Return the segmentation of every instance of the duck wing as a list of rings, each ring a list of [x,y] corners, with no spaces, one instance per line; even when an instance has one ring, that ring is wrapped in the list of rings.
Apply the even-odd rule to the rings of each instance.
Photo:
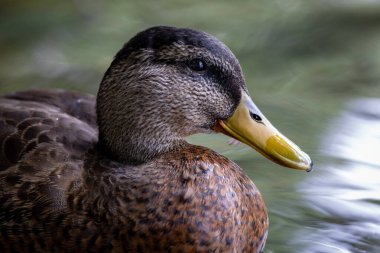
[[[56,89],[46,90],[48,89],[33,89],[35,90],[24,91],[12,93],[4,95],[4,98],[12,99],[20,101],[28,101],[37,102],[41,104],[45,104],[47,106],[52,106],[58,108],[63,112],[89,124],[92,127],[96,128],[96,119],[95,106],[96,100],[94,96],[89,94],[82,93],[76,92],[69,92],[64,90]]]
[[[25,92],[15,93],[0,97],[0,225],[1,229],[0,246],[9,247],[20,243],[31,234],[40,238],[47,238],[52,231],[42,228],[55,220],[66,211],[67,192],[76,188],[80,183],[83,167],[85,154],[97,141],[97,133],[95,111],[95,98],[91,96],[57,90],[34,90]],[[3,248],[5,252],[12,251],[8,248]],[[43,235],[37,236],[38,233],[44,233]]]
[[[0,172],[19,162],[28,154],[41,151],[40,149],[48,144],[51,146],[60,147],[66,150],[68,155],[73,158],[80,158],[82,154],[88,150],[89,146],[97,140],[97,134],[95,108],[95,98],[90,95],[59,90],[30,90],[32,91],[19,92],[6,95],[0,98]]]

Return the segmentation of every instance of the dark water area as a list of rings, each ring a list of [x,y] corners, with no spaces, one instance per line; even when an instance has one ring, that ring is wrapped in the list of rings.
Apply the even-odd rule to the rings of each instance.
[[[169,25],[195,28],[211,33],[227,44],[236,55],[242,66],[250,92],[254,101],[277,128],[311,156],[317,167],[310,173],[285,169],[267,160],[245,145],[228,145],[228,138],[220,135],[198,135],[188,138],[191,142],[209,147],[234,160],[244,169],[262,192],[269,210],[270,230],[265,253],[380,253],[380,0],[328,0],[305,1],[300,0],[240,1],[193,1],[189,2],[171,1],[89,1],[85,0],[63,1],[5,1],[1,2],[0,15],[0,93],[32,88],[61,88],[96,93],[100,81],[113,56],[129,38],[142,29],[156,25]]]

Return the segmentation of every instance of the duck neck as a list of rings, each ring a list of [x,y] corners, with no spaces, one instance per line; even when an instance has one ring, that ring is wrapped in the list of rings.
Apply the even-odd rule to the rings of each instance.
[[[143,70],[135,71],[132,63],[119,64],[113,63],[106,73],[100,85],[97,98],[97,119],[99,131],[99,146],[106,154],[114,159],[126,163],[145,163],[162,154],[169,151],[179,149],[186,143],[184,137],[194,132],[188,125],[182,114],[178,114],[178,107],[183,101],[174,101],[171,97],[167,96],[167,84],[168,80],[162,80],[149,72],[139,73]]]
[[[188,145],[189,145],[186,141],[182,139],[170,140],[162,138],[149,138],[149,136],[144,136],[144,138],[135,138],[134,136],[123,134],[125,135],[120,135],[117,139],[113,138],[109,138],[99,133],[99,138],[98,147],[106,156],[110,158],[126,164],[131,164],[135,165],[145,163],[150,161],[157,157],[158,157],[165,153],[181,149]]]
[[[147,162],[164,153],[181,148],[187,142],[178,134],[178,130],[173,128],[169,122],[163,118],[162,113],[156,113],[156,111],[146,107],[146,103],[141,99],[134,98],[129,95],[121,95],[117,93],[112,93],[113,97],[109,97],[109,94],[100,90],[98,94],[97,103],[97,117],[99,132],[99,141],[98,146],[107,156],[120,162],[134,164],[139,164]]]

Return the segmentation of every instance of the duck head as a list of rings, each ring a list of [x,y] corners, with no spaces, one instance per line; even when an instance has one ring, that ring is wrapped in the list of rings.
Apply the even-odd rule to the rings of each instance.
[[[310,170],[313,165],[308,155],[274,128],[252,101],[247,88],[239,62],[227,46],[211,35],[195,30],[161,26],[151,28],[139,33],[128,42],[124,46],[117,54],[104,76],[99,89],[97,100],[97,111],[99,131],[99,144],[112,157],[124,162],[137,164],[146,162],[163,153],[179,148],[186,143],[184,138],[192,134],[216,131],[226,134],[252,147],[271,160],[281,165],[295,169]]]

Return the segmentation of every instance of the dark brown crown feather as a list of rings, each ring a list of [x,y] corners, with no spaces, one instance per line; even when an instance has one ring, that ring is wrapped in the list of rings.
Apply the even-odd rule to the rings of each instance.
[[[120,51],[115,55],[115,62],[127,58],[132,52],[144,49],[158,49],[164,46],[169,46],[176,43],[193,46],[206,49],[213,54],[217,55],[225,60],[230,61],[235,64],[239,63],[232,57],[229,49],[217,39],[207,33],[187,28],[180,28],[164,26],[155,26],[147,29],[139,33],[126,43]]]

